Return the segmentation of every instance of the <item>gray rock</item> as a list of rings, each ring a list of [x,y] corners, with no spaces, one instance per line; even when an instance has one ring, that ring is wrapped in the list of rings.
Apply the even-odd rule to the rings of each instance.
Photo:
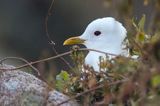
[[[34,76],[28,73],[18,70],[10,70],[12,71],[6,70],[7,71],[0,70],[0,106],[54,106],[64,101],[69,99],[69,97],[55,90],[50,90],[47,84]],[[62,106],[74,106],[79,105],[73,100],[61,105]],[[15,68],[14,66],[8,65],[0,65],[0,68]]]

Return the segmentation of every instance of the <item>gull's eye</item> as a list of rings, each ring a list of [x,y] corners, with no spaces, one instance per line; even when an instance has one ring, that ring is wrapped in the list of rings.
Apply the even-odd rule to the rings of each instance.
[[[100,31],[95,31],[94,34],[95,36],[99,36],[101,33]]]

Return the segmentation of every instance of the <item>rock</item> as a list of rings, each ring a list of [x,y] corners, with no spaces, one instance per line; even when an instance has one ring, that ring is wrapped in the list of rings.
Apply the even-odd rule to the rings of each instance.
[[[3,106],[54,106],[60,103],[69,99],[69,97],[55,90],[50,90],[48,85],[46,83],[32,75],[28,73],[18,70],[0,70],[0,105]],[[78,104],[73,100],[61,105],[62,106],[77,106]],[[0,68],[15,68],[14,66],[8,65],[0,65]]]

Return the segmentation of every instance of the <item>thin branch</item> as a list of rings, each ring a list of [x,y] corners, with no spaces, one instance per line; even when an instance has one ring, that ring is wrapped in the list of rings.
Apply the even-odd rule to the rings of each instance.
[[[73,52],[72,50],[61,54],[58,54],[58,55],[43,59],[32,62],[30,62],[26,64],[13,68],[8,69],[6,68],[0,68],[0,70],[15,70],[23,68],[28,66],[42,62],[48,61],[54,59],[59,58],[63,56],[67,55]],[[108,53],[102,51],[91,49],[83,48],[77,49],[80,51],[93,51],[101,53],[108,55],[116,56],[120,56],[119,55]],[[126,58],[128,58],[127,56]],[[131,59],[132,59],[132,58],[131,57]]]
[[[29,66],[34,70],[37,72],[38,76],[40,76],[40,71],[31,64],[29,63],[31,62],[29,62],[23,58],[17,57],[7,57],[5,58],[4,58],[0,60],[0,64],[1,64],[5,61],[9,59],[13,59],[20,60],[26,63],[27,65],[28,63],[28,67]]]
[[[46,35],[48,39],[49,43],[49,44],[54,45],[55,45],[55,42],[51,40],[51,38],[49,34],[48,27],[48,20],[50,15],[51,17],[52,12],[52,8],[55,0],[52,0],[51,4],[48,10],[48,12],[45,19],[45,25]]]
[[[48,61],[54,59],[67,55],[71,53],[73,51],[68,51],[70,52],[67,52],[60,54],[56,56],[51,57],[39,60],[32,62],[28,63],[30,64],[25,64],[17,67],[15,68],[9,68],[11,69],[4,68],[0,68],[0,70],[15,70],[27,67],[28,66],[42,62]]]
[[[70,98],[69,99],[62,102],[57,105],[58,106],[59,106],[65,103],[69,102],[69,101],[74,99],[85,94],[90,93],[96,90],[104,87],[106,85],[104,84],[102,85],[100,85],[91,89],[90,89],[78,94],[77,95]],[[108,86],[110,86],[121,83],[128,81],[125,79],[121,80],[120,80],[113,82],[109,83]]]
[[[91,49],[85,48],[81,48],[77,50],[84,51],[93,51],[104,54],[108,55],[117,56],[118,56],[118,55],[111,53],[104,52],[99,50]]]
[[[55,47],[55,43],[51,38],[49,34],[48,27],[48,23],[49,15],[50,17],[52,15],[52,11],[53,5],[55,1],[56,0],[52,0],[51,4],[48,10],[48,12],[45,19],[45,25],[46,35],[50,45],[52,46],[52,49],[57,56],[59,54],[55,48],[54,45]],[[62,57],[59,58],[63,61],[64,61],[65,65],[66,63],[67,65],[70,69],[73,69],[71,65],[68,63],[70,62],[68,62]]]

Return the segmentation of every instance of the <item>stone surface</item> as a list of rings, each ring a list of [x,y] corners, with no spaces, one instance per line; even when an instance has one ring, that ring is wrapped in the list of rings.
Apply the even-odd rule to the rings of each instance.
[[[4,71],[0,70],[0,106],[55,106],[60,103],[64,101],[69,99],[69,97],[55,90],[49,90],[49,88],[47,84],[34,76],[28,73],[18,70],[14,70],[10,71],[8,70]],[[61,105],[62,106],[74,106],[79,105],[73,100]],[[8,65],[0,65],[0,68],[14,68],[14,66]]]

